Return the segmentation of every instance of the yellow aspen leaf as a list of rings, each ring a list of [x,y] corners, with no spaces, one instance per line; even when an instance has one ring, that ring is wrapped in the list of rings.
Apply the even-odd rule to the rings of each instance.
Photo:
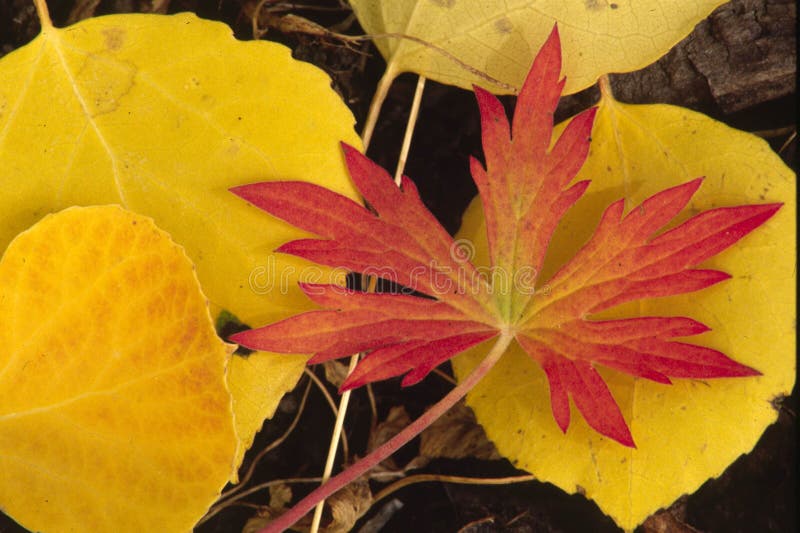
[[[746,203],[784,202],[784,206],[768,224],[702,265],[730,273],[734,278],[696,293],[638,302],[599,315],[604,318],[652,314],[693,317],[712,329],[691,341],[720,350],[738,362],[758,369],[763,375],[749,379],[677,380],[669,386],[599,368],[636,438],[636,448],[628,448],[599,435],[573,413],[574,424],[563,434],[550,413],[548,385],[544,371],[516,345],[467,398],[500,453],[522,468],[568,492],[580,492],[592,499],[624,529],[632,529],[650,514],[698,488],[706,480],[720,475],[737,457],[751,450],[766,427],[778,418],[772,401],[790,393],[795,379],[795,259],[796,243],[794,175],[764,141],[686,109],[663,105],[625,105],[604,96],[599,105],[589,157],[575,180],[592,179],[587,192],[563,219],[553,238],[540,279],[546,280],[590,237],[608,201],[625,197],[627,206],[636,205],[657,191],[700,176],[707,177],[679,222],[700,210]],[[483,216],[476,201],[466,215],[460,236],[477,242],[477,260],[483,264],[487,256]],[[452,361],[458,376],[462,378],[483,354],[474,351]]]
[[[414,72],[440,82],[470,89],[474,83],[497,93],[508,93],[521,86],[533,58],[557,21],[561,33],[564,62],[563,73],[567,79],[564,94],[574,93],[592,85],[601,74],[638,70],[655,61],[685,36],[716,7],[725,0],[652,0],[642,1],[620,0],[548,0],[537,2],[524,0],[397,0],[390,2],[375,0],[351,0],[351,4],[361,24],[369,34],[375,36],[375,43],[387,62],[387,72],[390,78],[403,72]],[[502,83],[491,83],[476,71],[487,75]],[[475,70],[466,69],[453,58]],[[412,39],[399,38],[399,33]]]
[[[278,255],[271,264],[266,256],[281,243],[300,234],[278,220],[266,230],[264,216],[229,193],[227,188],[256,180],[301,179],[318,183],[354,197],[338,145],[341,140],[358,143],[350,111],[330,87],[330,79],[316,67],[291,59],[289,48],[273,43],[236,41],[226,25],[202,20],[189,13],[172,16],[126,15],[93,18],[63,29],[48,27],[33,41],[0,60],[0,191],[0,248],[47,213],[73,205],[116,203],[151,217],[188,251],[209,300],[247,322],[262,323],[288,310],[306,309],[305,299],[290,278],[270,284],[269,275],[303,264]]]
[[[293,257],[271,253],[281,243],[306,235],[252,208],[228,192],[228,188],[257,180],[294,179],[315,182],[355,198],[338,145],[341,140],[360,145],[350,112],[330,86],[330,79],[316,67],[291,59],[289,48],[273,43],[236,41],[226,25],[200,19],[190,13],[172,16],[124,15],[93,18],[60,30],[46,23],[36,40],[0,59],[0,251],[15,235],[47,214],[70,206],[115,203],[151,217],[185,247],[213,309],[227,309],[249,324],[262,324],[310,308],[296,282],[302,270],[319,282],[329,272]],[[243,360],[233,360],[231,389],[234,396],[261,394],[259,413],[271,413],[290,382],[298,379],[304,366],[296,361],[282,372],[262,372],[258,385],[237,382]],[[237,414],[244,443],[248,446],[263,419],[252,412]],[[252,353],[250,365],[266,366],[268,356]],[[255,406],[251,401],[238,401],[235,406]]]
[[[187,532],[215,500],[231,474],[237,442],[225,372],[230,348],[216,336],[204,296],[187,255],[151,219],[114,206],[74,207],[46,217],[11,243],[0,263],[0,399],[0,507],[28,530],[50,532],[78,531]]]

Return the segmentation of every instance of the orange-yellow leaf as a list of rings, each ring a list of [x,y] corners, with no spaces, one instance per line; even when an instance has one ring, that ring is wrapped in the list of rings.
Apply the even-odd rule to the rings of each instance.
[[[546,281],[577,252],[593,233],[604,209],[615,199],[625,198],[627,206],[634,206],[661,190],[705,175],[704,182],[677,222],[706,209],[743,204],[781,202],[785,204],[767,224],[717,256],[702,263],[702,267],[730,273],[733,278],[700,292],[625,304],[596,317],[610,319],[645,315],[690,317],[712,328],[690,341],[723,352],[737,362],[758,369],[763,375],[748,379],[677,380],[666,385],[599,368],[635,437],[637,449],[625,448],[595,433],[573,409],[572,424],[564,435],[551,414],[546,373],[516,345],[467,398],[500,452],[516,465],[570,492],[583,492],[626,529],[632,529],[654,511],[670,504],[682,494],[694,492],[706,479],[717,476],[741,454],[749,451],[777,414],[771,401],[791,391],[795,374],[795,212],[794,175],[760,138],[734,130],[690,110],[661,105],[641,106],[620,104],[606,95],[599,106],[589,157],[576,178],[593,180],[586,193],[564,217],[551,242],[541,276]],[[489,261],[480,208],[475,201],[467,215],[459,237],[473,239],[477,246],[476,264],[485,265]],[[463,376],[481,358],[478,352],[453,360],[458,376]]]
[[[215,499],[232,474],[236,445],[231,400],[224,378],[229,349],[215,334],[205,299],[186,253],[150,220],[115,206],[76,207],[48,216],[12,241],[0,263],[0,468],[0,508],[31,531],[181,532],[190,530]]]

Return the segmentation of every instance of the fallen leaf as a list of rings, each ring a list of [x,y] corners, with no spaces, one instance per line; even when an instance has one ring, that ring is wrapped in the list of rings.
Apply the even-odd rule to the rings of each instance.
[[[502,458],[491,441],[489,441],[483,428],[477,422],[473,411],[462,401],[449,410],[420,434],[420,455],[429,458],[449,458],[453,459],[472,458],[494,460]]]
[[[343,384],[347,377],[349,369],[347,365],[339,361],[334,360],[330,360],[323,363],[326,380],[334,386],[338,388]]]
[[[42,33],[27,45],[1,58],[0,68],[0,251],[21,231],[51,212],[73,205],[116,203],[151,217],[186,249],[213,309],[228,309],[247,323],[265,323],[310,308],[296,283],[303,274],[316,281],[327,271],[291,257],[271,253],[281,243],[304,234],[245,205],[226,192],[229,187],[258,179],[308,179],[355,198],[337,146],[341,139],[358,145],[351,113],[330,86],[330,79],[319,69],[292,59],[288,48],[271,42],[237,42],[226,25],[183,14],[173,16],[124,15],[93,18],[59,30],[44,22]],[[231,363],[231,390],[234,395],[238,424],[246,448],[285,392],[299,380],[304,364],[303,359],[253,353],[249,359],[234,358]],[[242,406],[253,406],[254,411],[241,412]]]
[[[740,455],[749,451],[777,414],[769,401],[791,391],[795,377],[795,177],[764,141],[685,109],[662,105],[625,105],[605,95],[598,109],[590,153],[577,178],[592,178],[588,191],[564,217],[554,235],[541,274],[549,280],[591,235],[607,203],[621,197],[635,205],[660,190],[699,176],[707,176],[680,219],[707,209],[753,202],[784,202],[784,206],[766,225],[722,253],[703,262],[703,267],[732,273],[733,279],[698,293],[635,302],[599,316],[609,318],[647,314],[692,317],[712,328],[693,342],[722,351],[735,360],[758,369],[763,375],[751,379],[679,380],[669,387],[609,370],[600,369],[635,436],[637,449],[623,448],[593,432],[585,422],[576,420],[565,435],[550,414],[546,374],[516,345],[467,398],[498,450],[520,467],[569,492],[584,492],[622,527],[630,530],[659,508],[668,506],[682,494],[694,492],[708,478],[717,476]],[[479,202],[472,203],[458,237],[472,241],[478,265],[490,264]],[[474,351],[452,361],[458,376],[463,378],[484,354]]]
[[[361,26],[370,34],[387,63],[387,74],[391,79],[402,72],[414,72],[440,82],[469,89],[475,84],[486,87],[494,93],[508,93],[521,86],[535,52],[541,47],[555,22],[559,23],[565,59],[566,94],[577,92],[594,84],[600,75],[615,72],[628,72],[640,69],[655,61],[683,38],[716,7],[725,0],[664,1],[596,0],[532,2],[525,0],[397,0],[390,2],[371,0],[350,0]],[[504,84],[491,84],[481,72]],[[467,70],[453,58],[472,68]],[[410,36],[413,40],[399,37]]]
[[[560,56],[558,33],[555,29],[533,63],[510,125],[500,102],[485,90],[475,89],[481,112],[486,168],[473,158],[471,168],[484,206],[490,270],[483,272],[457,252],[457,246],[422,203],[411,180],[404,178],[400,189],[389,186],[389,174],[346,144],[345,155],[353,180],[372,211],[336,193],[317,186],[298,182],[259,183],[235,188],[233,192],[261,208],[323,238],[291,241],[278,249],[323,264],[377,275],[431,297],[424,298],[407,294],[364,293],[335,285],[303,284],[304,292],[324,310],[307,312],[261,328],[238,333],[231,338],[247,347],[295,353],[314,353],[310,362],[322,362],[369,350],[343,385],[344,390],[403,374],[403,385],[415,384],[440,363],[501,333],[512,334],[548,375],[552,414],[564,433],[570,423],[569,397],[593,429],[629,447],[634,445],[630,430],[613,396],[594,366],[601,365],[661,383],[670,383],[669,377],[692,378],[751,376],[759,373],[713,349],[674,340],[706,332],[704,324],[681,316],[652,316],[634,311],[631,318],[597,318],[598,314],[625,303],[697,291],[728,279],[724,272],[691,268],[727,248],[770,218],[781,204],[751,205],[710,209],[661,234],[654,236],[683,209],[701,184],[698,178],[654,194],[623,216],[623,200],[610,204],[590,240],[544,285],[539,275],[552,234],[562,217],[587,189],[588,180],[569,185],[587,157],[594,108],[573,119],[551,148],[552,118],[564,80],[559,82]]]
[[[372,504],[372,494],[370,490],[368,481],[363,477],[346,486],[326,500],[326,505],[329,510],[331,518],[317,530],[323,533],[346,533],[352,530],[357,520],[368,511]],[[249,519],[243,529],[243,533],[255,533],[260,531],[276,518],[284,509],[283,505],[285,494],[281,494],[279,502],[282,505],[276,506],[271,503],[269,508],[260,508],[256,516]],[[310,532],[311,515],[307,515],[304,519],[291,526],[291,531]]]
[[[385,419],[377,423],[368,436],[367,452],[371,452],[387,442],[410,423],[411,419],[403,405],[389,407],[389,411]],[[391,461],[390,457],[387,461]]]
[[[649,517],[641,526],[643,533],[702,533],[686,522],[686,503],[687,497],[682,497],[667,509],[660,510]]]
[[[247,520],[246,524],[242,529],[242,533],[255,533],[263,528],[267,523],[286,511],[286,507],[290,502],[292,498],[292,491],[290,486],[284,483],[277,483],[269,486],[269,506],[259,506],[256,514]]]
[[[269,487],[269,492],[270,496],[269,501],[270,507],[277,509],[284,509],[288,505],[292,498],[292,491],[290,486],[282,483],[277,484]]]
[[[236,445],[231,402],[224,375],[230,349],[216,336],[206,303],[189,259],[150,219],[113,206],[75,207],[47,217],[17,237],[8,247],[0,263],[0,340],[3,346],[0,359],[0,508],[30,531],[188,532],[214,501],[233,472]]]
[[[332,517],[331,521],[321,528],[322,533],[346,533],[351,531],[360,517],[364,515],[370,508],[372,504],[372,494],[370,490],[369,483],[366,479],[361,478],[349,484],[325,501],[330,507]]]
[[[370,430],[367,443],[366,453],[370,453],[383,445],[403,430],[412,421],[404,406],[400,405],[390,407],[389,411],[385,418],[376,423]],[[393,457],[388,457],[377,466],[370,474],[370,478],[382,481],[394,479],[403,475],[402,470]]]

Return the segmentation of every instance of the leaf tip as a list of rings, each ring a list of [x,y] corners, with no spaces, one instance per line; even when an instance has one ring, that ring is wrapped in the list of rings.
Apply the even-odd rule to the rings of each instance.
[[[559,416],[558,414],[554,413],[554,417],[557,424],[562,433],[566,435],[570,422],[568,413],[566,417]]]
[[[560,35],[558,27],[558,22],[555,22],[551,31],[546,41],[544,46],[551,45],[552,40],[556,43],[555,46],[558,46],[560,50]]]
[[[589,108],[582,112],[578,117],[583,118],[590,126],[589,128],[591,132],[591,125],[593,125],[595,119],[599,109],[598,105]],[[588,141],[591,141],[591,137],[589,137]]]
[[[477,172],[485,172],[485,169],[482,163],[478,159],[471,155],[469,157],[469,164],[470,170],[473,175]]]
[[[638,449],[633,438],[629,431],[626,439],[620,440],[618,442],[623,445],[630,448],[634,449]]]
[[[416,384],[420,382],[430,372],[430,368],[417,367],[406,374],[401,381],[401,387],[405,388]]]
[[[562,49],[560,39],[560,35],[557,23],[555,23],[550,33],[539,51],[539,56],[548,58],[548,61],[553,61],[553,72],[557,77],[561,70],[562,54]],[[558,83],[560,84],[559,91],[559,95],[567,78],[563,78]]]
[[[626,447],[635,449],[637,448],[628,424],[624,422],[615,427],[607,428],[609,431],[600,431],[600,433]]]
[[[737,368],[735,369],[736,373],[730,377],[754,377],[763,376],[762,372],[756,369],[740,363],[736,363]]]
[[[346,378],[338,390],[339,394],[343,394],[343,393],[360,387],[363,383],[358,380],[352,379],[353,375],[352,374]],[[311,360],[309,360],[309,364],[311,364]]]
[[[252,200],[250,200],[253,196],[253,191],[252,191],[254,184],[247,184],[231,187],[227,190],[240,198],[241,198],[249,202]]]
[[[340,141],[340,146],[343,152],[346,166],[351,177],[355,181],[358,174],[358,171],[365,162],[366,156],[353,146],[343,141]]]
[[[345,155],[354,153],[361,153],[358,149],[348,143],[344,141],[340,141],[340,146],[343,151]]]
[[[248,335],[251,330],[244,330],[246,331],[241,331],[230,335],[224,340],[231,341],[237,345],[244,346],[250,348],[246,345],[250,336]]]
[[[766,218],[769,218],[782,208],[784,204],[781,201],[776,203],[764,204],[765,214],[766,212]]]
[[[331,358],[328,358],[324,357],[322,353],[317,353],[308,359],[307,364],[309,366],[322,363]]]
[[[317,249],[316,245],[330,241],[315,239],[298,239],[287,242],[281,245],[274,250],[275,252],[290,255],[292,255],[303,258],[309,258],[305,255]]]

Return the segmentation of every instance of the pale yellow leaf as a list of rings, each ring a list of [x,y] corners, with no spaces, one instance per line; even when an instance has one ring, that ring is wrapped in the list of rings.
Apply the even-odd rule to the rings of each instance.
[[[12,241],[0,263],[0,442],[0,508],[29,530],[49,532],[84,531],[98,532],[187,531],[205,513],[231,475],[237,441],[234,430],[231,400],[224,378],[229,349],[215,334],[208,308],[189,259],[152,220],[114,206],[72,208],[47,217]]]
[[[566,436],[557,426],[551,413],[547,380],[539,366],[516,345],[467,399],[499,451],[516,465],[569,492],[584,492],[623,528],[630,529],[683,494],[694,492],[706,479],[720,475],[738,456],[751,450],[766,427],[778,417],[772,401],[790,393],[795,380],[795,346],[796,224],[795,176],[760,138],[727,127],[693,111],[664,105],[627,105],[603,98],[592,135],[591,154],[577,178],[594,180],[585,194],[563,220],[551,244],[542,279],[548,279],[592,234],[602,211],[614,199],[625,198],[629,207],[665,188],[701,175],[707,177],[683,217],[708,208],[752,203],[785,202],[783,208],[763,226],[703,265],[730,273],[734,278],[697,293],[625,305],[603,316],[667,315],[693,317],[714,330],[690,340],[720,350],[737,361],[760,370],[763,377],[704,380],[678,379],[670,387],[608,370],[601,371],[630,425],[637,448],[631,449],[597,435],[575,410]],[[485,235],[479,206],[473,203],[460,236],[478,242],[479,260],[486,261]],[[453,361],[458,375],[463,376],[480,355],[473,352]]]
[[[655,61],[685,36],[723,0],[546,0],[535,2],[523,0],[350,0],[361,25],[375,38],[375,43],[387,62],[387,71],[394,75],[404,72],[414,72],[440,82],[470,89],[474,83],[497,93],[512,92],[506,87],[492,83],[454,61],[448,54],[465,64],[511,87],[520,88],[534,56],[556,23],[559,27],[564,59],[563,73],[567,78],[565,93],[574,93],[593,84],[602,74],[637,70]],[[417,40],[388,37],[384,34],[400,34],[413,37]]]

